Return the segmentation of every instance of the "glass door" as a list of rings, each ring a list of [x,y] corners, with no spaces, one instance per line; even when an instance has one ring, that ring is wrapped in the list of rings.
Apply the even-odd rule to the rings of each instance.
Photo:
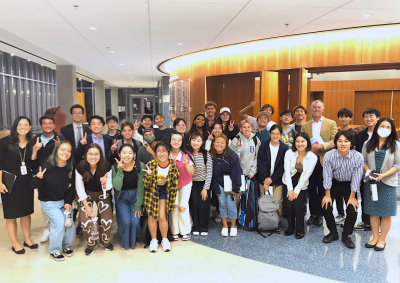
[[[129,100],[130,114],[131,112],[130,118],[130,122],[131,120],[134,124],[136,120],[140,122],[143,115],[148,115],[152,117],[154,122],[154,118],[155,112],[156,114],[158,110],[157,108],[158,104],[155,103],[155,99],[154,95],[130,95]]]

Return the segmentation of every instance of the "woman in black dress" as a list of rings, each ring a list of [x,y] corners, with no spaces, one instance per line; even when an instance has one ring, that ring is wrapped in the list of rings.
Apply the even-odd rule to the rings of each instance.
[[[10,136],[4,138],[0,140],[0,190],[3,206],[4,217],[6,220],[6,228],[12,244],[12,250],[18,254],[22,254],[26,252],[17,240],[17,218],[20,218],[20,224],[24,237],[24,246],[35,250],[39,245],[33,243],[30,238],[31,219],[31,215],[34,211],[34,190],[31,189],[30,185],[32,178],[32,170],[35,162],[31,160],[34,146],[36,152],[41,144],[35,145],[32,138],[31,127],[31,122],[29,118],[22,116],[18,116],[15,120],[12,127]],[[10,194],[2,181],[3,171],[6,171],[17,176],[11,193]]]

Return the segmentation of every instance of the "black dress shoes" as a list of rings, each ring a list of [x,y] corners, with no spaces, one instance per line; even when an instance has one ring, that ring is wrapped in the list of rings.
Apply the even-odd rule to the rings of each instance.
[[[284,233],[285,236],[290,236],[294,234],[295,233],[288,230],[287,229]]]
[[[327,234],[329,235],[324,236],[323,241],[323,243],[333,243],[331,242],[335,241],[339,239],[338,233],[335,234],[331,233]]]
[[[12,247],[12,251],[17,254],[20,255],[21,254],[25,254],[25,249],[21,248],[23,249],[17,251],[13,248],[15,247]]]
[[[374,250],[377,251],[383,251],[385,249],[386,245],[386,243],[383,247],[379,247],[375,245]]]
[[[323,225],[323,217],[321,216],[319,216],[315,218],[314,223],[315,226],[319,226]]]
[[[350,234],[349,236],[346,237],[342,237],[342,240],[346,247],[350,249],[354,249],[355,247],[355,245],[351,238]]]
[[[29,248],[32,249],[37,249],[38,248],[38,244],[36,244],[28,245],[28,244],[24,242],[23,244],[24,246]]]
[[[303,233],[296,233],[295,238],[298,239],[302,239],[303,238],[305,234]]]
[[[365,248],[375,248],[376,244],[375,245],[369,244],[368,241],[365,245]]]
[[[307,225],[309,225],[313,224],[315,219],[316,219],[316,216],[311,215],[307,221],[306,222]]]

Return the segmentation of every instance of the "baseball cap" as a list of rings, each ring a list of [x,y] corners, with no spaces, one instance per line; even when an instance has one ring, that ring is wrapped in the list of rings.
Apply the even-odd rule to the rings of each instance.
[[[230,109],[227,107],[222,107],[220,110],[220,114],[221,114],[226,111],[226,112],[231,113]]]

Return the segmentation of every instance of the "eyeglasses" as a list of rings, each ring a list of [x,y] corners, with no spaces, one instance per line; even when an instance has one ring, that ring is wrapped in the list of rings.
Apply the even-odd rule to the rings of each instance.
[[[279,136],[282,134],[278,133],[270,133],[271,136]]]
[[[186,124],[177,124],[177,126],[186,126]]]
[[[168,151],[157,151],[156,153],[161,155],[166,154],[168,154]]]
[[[92,154],[94,153],[89,153],[88,156],[91,157],[100,157],[100,153],[96,153]]]
[[[73,115],[83,115],[83,113],[81,112],[72,112]]]

